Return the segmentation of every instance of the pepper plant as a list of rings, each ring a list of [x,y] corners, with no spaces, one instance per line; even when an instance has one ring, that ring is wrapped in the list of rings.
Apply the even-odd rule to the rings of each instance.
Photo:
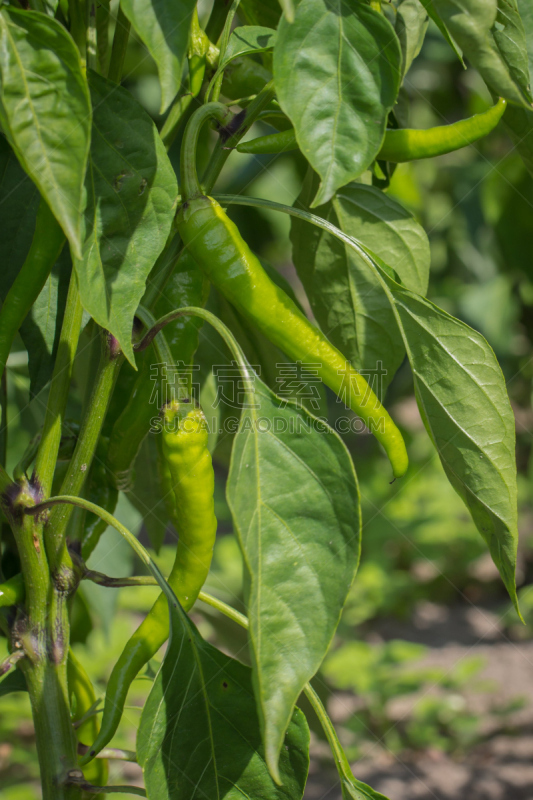
[[[504,379],[491,347],[480,334],[426,299],[430,264],[428,237],[416,218],[386,192],[398,163],[441,155],[474,143],[502,122],[529,171],[533,171],[533,125],[528,60],[533,52],[533,17],[526,0],[345,0],[337,5],[323,0],[215,0],[211,7],[186,0],[76,0],[15,0],[0,7],[1,309],[0,313],[2,574],[0,620],[9,653],[1,667],[0,695],[22,690],[30,693],[44,800],[73,799],[118,791],[153,798],[302,798],[309,768],[309,729],[298,699],[305,694],[332,749],[344,799],[382,798],[354,776],[324,706],[309,683],[329,650],[360,556],[362,524],[357,476],[340,432],[329,426],[322,382],[346,404],[348,430],[356,413],[384,448],[383,471],[408,482],[408,448],[387,409],[386,390],[405,359],[411,367],[420,414],[450,483],[464,501],[515,605],[517,526],[514,421]],[[70,647],[81,585],[89,580],[107,588],[157,583],[163,592],[112,668],[104,702]],[[462,64],[482,77],[493,99],[471,117],[422,132],[409,128],[409,70],[423,45],[429,22]],[[226,495],[245,565],[246,615],[202,590],[214,543],[213,470],[210,450],[216,463],[229,465]],[[300,195],[291,207],[263,197],[219,194],[228,160],[289,151],[302,178]],[[132,758],[142,767],[145,788],[107,785],[107,762],[125,753],[109,746],[121,718],[129,686],[167,639],[169,643],[143,709]],[[294,265],[303,288],[297,298],[287,279],[259,259],[230,217],[239,205],[289,215]],[[44,407],[42,423],[14,468],[7,471],[9,365],[27,351],[31,395]],[[208,604],[248,631],[246,665],[203,640],[193,621]],[[161,103],[156,122],[124,85],[129,47],[140,42],[157,69]],[[145,574],[121,578],[91,569],[91,555],[111,525],[122,535],[146,567]],[[113,515],[121,492],[139,509],[156,552],[170,523],[179,535],[175,561],[161,571],[140,541]],[[212,403],[222,364],[233,368],[240,390],[236,402]],[[308,395],[282,391],[282,373],[303,367]],[[207,406],[218,408],[215,428],[206,419]]]

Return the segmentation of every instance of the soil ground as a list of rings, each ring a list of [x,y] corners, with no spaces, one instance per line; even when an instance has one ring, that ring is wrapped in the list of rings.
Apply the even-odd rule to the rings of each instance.
[[[488,722],[484,727],[485,740],[458,760],[436,750],[394,756],[376,747],[375,752],[352,765],[355,776],[393,800],[516,800],[533,800],[533,642],[514,640],[503,630],[500,616],[488,609],[461,606],[452,608],[425,603],[418,608],[412,621],[406,624],[388,620],[373,625],[377,636],[384,640],[399,638],[424,644],[431,648],[425,663],[451,668],[466,656],[481,655],[487,663],[478,679],[494,683],[494,692],[473,692],[466,695],[468,706],[483,715],[494,702],[504,703],[518,697],[524,698],[524,707],[507,719],[507,729],[504,734]],[[304,800],[341,800],[341,792],[336,775],[314,758]],[[344,698],[339,697],[329,706],[332,716],[341,717]],[[414,698],[410,697],[397,708],[398,717],[408,713]]]

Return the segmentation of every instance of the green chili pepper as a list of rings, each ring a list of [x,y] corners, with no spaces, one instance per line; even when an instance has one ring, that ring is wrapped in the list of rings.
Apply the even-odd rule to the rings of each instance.
[[[211,457],[207,448],[208,434],[205,417],[199,408],[190,409],[190,405],[173,402],[164,409],[161,447],[168,468],[167,485],[174,497],[174,517],[179,537],[175,560],[168,581],[186,611],[192,607],[208,574],[214,545],[217,523],[214,511],[214,474]],[[90,751],[91,757],[100,751],[112,738],[120,721],[129,686],[139,671],[157,652],[169,635],[168,603],[161,593],[147,616],[127,643],[112,672],[108,683],[101,729]]]
[[[402,436],[387,412],[365,380],[315,326],[310,323],[284,291],[273,283],[256,257],[242,238],[237,227],[214,199],[202,195],[195,169],[195,146],[201,124],[210,116],[222,116],[223,106],[214,103],[205,105],[196,112],[188,123],[182,146],[182,196],[185,200],[177,216],[177,226],[183,242],[206,275],[220,291],[241,313],[245,318],[257,326],[273,343],[294,360],[321,365],[317,372],[323,381],[340,396],[349,407],[362,418],[386,450],[396,477],[402,476],[407,469],[408,459]]]
[[[404,129],[387,129],[381,149],[375,159],[397,163],[442,155],[465,147],[490,133],[498,123],[504,112],[507,102],[501,98],[494,106],[484,112],[449,125],[434,127],[426,130]],[[295,131],[292,129],[284,132],[261,137],[237,145],[237,151],[242,153],[257,154],[277,153],[298,149]]]
[[[22,575],[19,573],[0,585],[0,607],[6,607],[20,603],[23,601],[25,592],[24,587],[24,583]]]
[[[14,337],[41,291],[61,251],[65,241],[65,236],[45,201],[41,199],[37,214],[34,234],[29,252],[4,301],[0,314],[0,377],[4,370]]]
[[[73,695],[76,702],[75,712],[72,718],[72,722],[78,722],[95,706],[96,697],[92,683],[83,666],[70,649],[67,664],[67,676],[69,692]],[[108,767],[106,759],[98,759],[84,769],[84,775],[88,782],[101,786],[106,785],[108,774]],[[77,728],[77,739],[84,744],[93,741],[99,731],[98,713],[92,715]]]

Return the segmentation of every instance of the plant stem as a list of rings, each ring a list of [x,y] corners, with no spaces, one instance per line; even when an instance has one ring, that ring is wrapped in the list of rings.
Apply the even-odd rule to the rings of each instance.
[[[240,0],[233,0],[232,4],[228,12],[225,22],[224,27],[220,41],[219,54],[219,63],[222,62],[224,57],[231,31],[232,24],[240,2]],[[223,79],[223,72],[222,70],[215,80],[212,92],[212,98],[209,97],[209,87],[207,91],[206,100],[212,99],[214,101],[218,101]]]
[[[80,800],[82,791],[78,786],[67,784],[69,774],[78,771],[76,746],[76,739],[70,718],[66,669],[66,663],[55,664],[44,656],[32,665],[28,658],[21,662],[31,702],[40,768],[43,800]]]
[[[188,112],[193,98],[193,94],[189,93],[178,98],[172,106],[160,132],[160,135],[167,150],[168,151],[173,143]]]
[[[236,119],[241,121],[236,129],[225,141],[219,140],[214,149],[202,180],[202,184],[206,193],[210,193],[225,163],[231,152],[258,117],[261,112],[267,107],[275,95],[274,81],[270,81],[241,114],[237,115]]]
[[[12,600],[22,588],[25,593],[25,615],[20,615],[11,635],[13,651],[25,654],[19,665],[24,673],[32,707],[44,800],[77,800],[81,796],[77,787],[67,787],[65,783],[69,773],[77,768],[76,742],[70,719],[66,670],[66,644],[68,640],[68,619],[54,612],[58,606],[56,590],[52,581],[45,553],[41,516],[28,516],[25,511],[41,498],[39,489],[24,477],[18,484],[10,482],[6,487],[6,475],[0,470],[0,487],[3,507],[12,527],[19,554],[23,579],[23,586],[11,580]]]
[[[87,21],[86,40],[87,66],[97,72],[98,66],[97,39],[96,14],[96,4],[95,0],[87,0]]]
[[[149,585],[154,586],[158,584],[152,576],[135,576],[120,578],[111,577],[99,572],[89,570],[83,575],[83,579],[91,581],[99,585],[111,588],[119,588],[129,586]],[[7,583],[2,585],[6,587]]]
[[[8,410],[7,385],[7,375],[5,369],[0,378],[0,464],[5,467],[6,463],[7,453],[8,425],[8,420],[7,416]]]
[[[90,402],[84,417],[78,440],[68,470],[61,487],[61,492],[76,495],[80,493],[89,471],[108,406],[123,358],[115,339],[108,332],[103,331],[103,343],[101,359]],[[48,556],[52,572],[60,567],[64,560],[66,551],[65,533],[72,511],[72,507],[61,506],[52,510],[45,529],[45,538]]]
[[[49,497],[61,438],[64,415],[69,392],[74,360],[80,333],[83,310],[79,295],[76,276],[73,272],[71,277],[57,354],[52,377],[44,423],[41,438],[37,452],[34,471],[35,481],[39,486],[43,497]]]
[[[121,6],[119,6],[118,14],[116,20],[116,25],[114,35],[108,77],[117,84],[121,82],[124,63],[128,42],[131,25],[123,11]]]

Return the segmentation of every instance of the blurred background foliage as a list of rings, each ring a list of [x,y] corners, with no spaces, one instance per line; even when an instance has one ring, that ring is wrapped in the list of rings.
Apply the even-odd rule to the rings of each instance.
[[[533,468],[531,460],[533,345],[533,276],[532,227],[533,183],[500,125],[485,141],[444,157],[397,167],[387,191],[417,216],[430,237],[432,260],[428,298],[480,331],[494,348],[506,379],[516,416],[521,530],[518,581],[526,627],[519,625],[484,546],[462,503],[448,483],[418,416],[409,367],[399,369],[386,398],[406,437],[411,459],[409,474],[391,486],[388,465],[374,438],[362,433],[345,436],[359,475],[363,504],[364,533],[362,562],[329,655],[314,683],[325,702],[342,701],[341,734],[351,759],[377,747],[398,753],[408,749],[439,748],[459,755],[482,738],[487,721],[469,709],[464,692],[492,692],[495,688],[482,680],[483,660],[473,655],[449,669],[424,664],[427,646],[398,636],[421,607],[479,606],[496,612],[509,638],[522,640],[533,636],[533,540],[531,490]],[[464,70],[435,27],[430,25],[421,55],[414,62],[404,82],[410,126],[423,128],[461,119],[485,108],[492,101],[474,69]],[[103,696],[105,680],[124,643],[158,593],[149,587],[112,590],[85,583],[73,607],[73,646]],[[0,732],[0,784],[4,800],[29,800],[39,795],[29,703],[24,693],[3,698]],[[217,190],[254,195],[289,204],[298,196],[306,166],[299,153],[260,157],[232,154]],[[223,436],[216,446],[218,541],[208,590],[242,610],[242,569],[224,493],[229,447]],[[304,307],[306,300],[291,263],[289,219],[260,209],[232,208],[229,212],[260,255],[289,280]],[[10,430],[8,468],[12,469],[43,420],[44,394],[29,401],[29,377],[22,343],[10,358],[8,374]],[[159,87],[154,63],[133,36],[126,59],[125,85],[159,124]],[[246,662],[245,634],[201,602],[192,613],[203,635]],[[109,528],[90,560],[90,566],[116,576],[140,573],[141,568],[119,536]],[[133,685],[123,722],[113,744],[133,749],[135,728],[157,664],[155,660]],[[519,685],[516,700],[501,706],[496,695],[488,713],[494,724],[506,730],[508,715],[522,704]],[[123,496],[116,515],[147,543],[140,515]],[[134,766],[111,764],[110,783],[135,776]],[[173,533],[169,532],[157,559],[165,571],[171,562]],[[203,331],[198,363],[211,363],[213,344]],[[79,415],[83,376],[79,370],[77,388],[70,399],[72,417]],[[331,422],[346,411],[329,395],[326,409]],[[393,706],[403,697],[416,698],[399,720]],[[250,138],[273,130],[261,122],[250,131]],[[207,382],[202,404],[209,406],[215,390]],[[180,136],[169,153],[177,170]],[[206,132],[203,144],[207,155],[211,133]],[[316,742],[321,733],[310,717]],[[5,639],[0,639],[0,659],[5,653]]]

